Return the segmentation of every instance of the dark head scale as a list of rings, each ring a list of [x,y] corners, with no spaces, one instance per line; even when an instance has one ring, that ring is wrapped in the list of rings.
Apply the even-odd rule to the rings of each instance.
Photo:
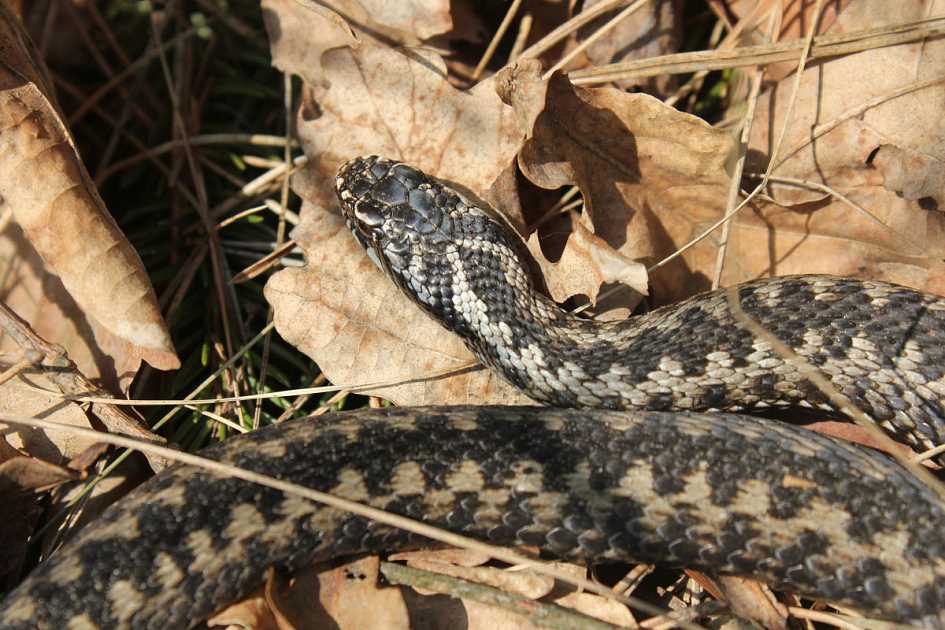
[[[460,201],[454,194],[447,200],[442,186],[413,167],[377,156],[353,158],[340,168],[336,181],[337,194],[349,229],[379,267],[395,273],[410,266],[415,256],[427,255],[432,247],[442,252],[444,245],[451,241],[451,222],[448,214]]]

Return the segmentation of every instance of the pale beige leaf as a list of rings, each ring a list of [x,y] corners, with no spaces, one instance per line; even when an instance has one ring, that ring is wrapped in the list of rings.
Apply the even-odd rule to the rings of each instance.
[[[316,361],[333,383],[345,385],[427,378],[432,374],[469,365],[475,360],[457,337],[439,326],[410,301],[373,265],[353,238],[341,218],[307,204],[303,209],[304,222],[292,235],[307,254],[307,266],[300,269],[287,269],[275,274],[267,283],[264,294],[274,309],[276,328],[284,338]],[[488,370],[478,369],[455,377],[368,390],[402,405],[488,403],[522,404],[528,401]]]
[[[131,375],[121,374],[128,382],[142,359],[161,369],[177,368],[179,364],[148,277],[140,259],[106,210],[80,159],[44,80],[22,38],[17,38],[18,26],[8,22],[9,14],[0,13],[2,48],[21,52],[5,59],[0,68],[0,212],[10,212],[42,259],[46,269],[57,276],[96,330],[117,340],[112,346],[123,345],[124,355],[112,359],[128,366]],[[8,259],[5,268],[15,263]]]
[[[365,15],[374,22],[383,24],[403,33],[411,33],[419,40],[424,40],[451,30],[450,0],[401,0],[397,3],[386,0],[357,0],[359,2],[339,3],[334,6],[341,7],[358,4]]]
[[[416,45],[432,37],[450,31],[452,24],[449,0],[400,0],[394,3],[387,0],[334,0],[331,4],[309,0],[262,0],[263,16],[270,43],[273,65],[283,71],[299,75],[310,85],[320,84],[323,80],[322,53],[332,48],[355,44],[359,41],[388,46],[393,44]]]
[[[666,106],[648,95],[627,93],[609,88],[588,89],[573,87],[564,77],[552,77],[544,110],[535,119],[531,135],[519,158],[520,167],[532,182],[549,189],[577,183],[584,195],[585,209],[596,235],[625,257],[650,264],[671,253],[695,236],[703,222],[716,219],[723,210],[727,180],[726,164],[734,145],[728,133],[714,129],[699,119]],[[660,269],[650,280],[662,300],[673,301],[706,286],[705,278],[691,273],[689,269],[702,259],[714,259],[714,248],[704,245],[692,249],[684,259]],[[527,94],[512,95],[513,106],[533,101]]]
[[[939,156],[924,154],[914,150],[893,145],[880,145],[871,163],[884,175],[883,187],[911,201],[933,200],[940,205],[945,201],[945,161]]]
[[[555,599],[554,603],[620,627],[636,627],[635,620],[627,607],[619,602],[591,593],[570,593],[562,597]]]
[[[309,84],[319,84],[323,78],[321,57],[325,51],[332,48],[356,43],[357,39],[348,23],[336,12],[325,6],[312,2],[303,3],[296,0],[262,0],[263,19],[268,36],[273,66],[286,73],[296,74]]]
[[[279,593],[278,599],[272,598],[276,608],[281,614],[290,610],[300,619],[304,619],[305,625],[298,623],[299,627],[323,628],[328,627],[340,630],[361,630],[365,628],[375,628],[379,630],[410,629],[410,618],[400,588],[379,587],[378,582],[380,561],[375,555],[350,562],[331,570],[318,572],[311,570],[297,575],[291,588]]]
[[[366,45],[360,47],[331,50],[322,57],[329,88],[312,87],[313,98],[302,103],[297,130],[314,177],[312,188],[299,191],[304,198],[322,208],[337,207],[334,192],[335,175],[341,163],[355,156],[374,154],[405,161],[433,176],[460,184],[473,195],[493,203],[489,193],[497,179],[512,163],[524,137],[512,110],[496,94],[495,81],[501,81],[505,75],[481,83],[467,93],[457,90],[446,81],[443,60],[430,50],[410,49],[403,53],[386,48]],[[498,210],[506,210],[497,201]]]
[[[526,616],[511,611],[506,609],[471,600],[464,599],[460,601],[466,610],[467,622],[466,630],[540,630],[540,627],[529,622]]]
[[[769,33],[771,22],[771,11],[780,11],[778,41],[786,41],[806,37],[814,19],[817,3],[806,0],[736,0],[727,4],[734,16],[740,20],[749,20],[743,26],[740,37],[741,44],[758,44],[772,40]],[[853,0],[832,0],[823,3],[820,17],[817,23],[817,35],[828,33],[837,18],[837,14]],[[765,68],[765,79],[772,82],[779,81],[792,74],[797,66],[796,61],[769,64]]]
[[[867,277],[932,290],[941,274],[941,214],[927,211],[944,201],[941,173],[945,160],[945,120],[940,113],[945,84],[939,83],[889,99],[883,97],[912,84],[945,75],[945,41],[937,40],[876,49],[824,61],[804,71],[794,112],[773,175],[830,187],[873,215],[875,219],[826,192],[776,182],[769,188],[779,204],[759,202],[739,215],[732,232],[723,283],[731,284],[761,275],[806,272],[820,272]],[[863,0],[844,7],[829,32],[840,33],[918,19],[945,11],[943,0],[897,4],[874,0]],[[751,139],[750,170],[763,171],[784,122],[794,79],[792,75],[761,97]]]

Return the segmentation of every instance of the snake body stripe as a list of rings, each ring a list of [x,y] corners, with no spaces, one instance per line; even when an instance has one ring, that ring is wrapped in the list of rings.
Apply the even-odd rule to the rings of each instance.
[[[883,456],[780,423],[736,415],[543,409],[504,407],[463,407],[368,410],[285,424],[233,439],[207,452],[209,456],[497,543],[537,545],[556,556],[573,560],[638,560],[750,575],[796,592],[838,601],[874,615],[940,628],[945,622],[945,572],[941,526],[945,514],[931,491]],[[176,628],[189,626],[259,586],[269,566],[291,571],[314,560],[359,552],[422,546],[424,541],[402,532],[237,479],[178,465],[144,484],[79,534],[72,544],[42,565],[2,604],[2,628]]]
[[[943,508],[934,493],[883,456],[790,426],[734,414],[664,413],[659,410],[751,410],[780,406],[830,407],[799,371],[741,328],[722,293],[712,293],[620,323],[601,324],[565,314],[535,290],[519,257],[520,244],[499,221],[449,187],[404,164],[373,157],[355,159],[342,167],[337,182],[339,199],[352,232],[379,266],[422,308],[463,339],[478,357],[539,402],[582,409],[500,408],[433,408],[369,411],[280,426],[231,440],[209,453],[227,461],[501,544],[532,544],[560,557],[590,561],[632,559],[754,576],[792,591],[843,603],[882,618],[945,629],[945,539],[940,528]],[[165,471],[113,508],[27,578],[0,607],[2,627],[185,627],[259,586],[269,565],[290,570],[318,558],[423,545],[410,535],[242,482],[184,467]],[[893,434],[920,450],[940,442],[945,430],[945,300],[893,285],[819,276],[759,280],[737,288],[744,310],[831,378],[832,383]]]

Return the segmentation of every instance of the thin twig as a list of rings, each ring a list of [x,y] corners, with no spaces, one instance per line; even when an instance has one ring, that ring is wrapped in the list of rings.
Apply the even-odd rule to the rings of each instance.
[[[472,81],[478,81],[489,62],[492,58],[499,43],[511,24],[522,3],[522,0],[513,0],[487,48],[471,76]]]
[[[390,562],[380,562],[380,571],[391,584],[403,585],[447,595],[459,599],[469,600],[503,609],[524,617],[531,625],[559,630],[624,630],[623,626],[616,626],[553,603],[547,603],[489,586],[438,573]]]
[[[747,104],[747,110],[743,121],[739,141],[739,156],[734,169],[728,192],[725,215],[734,217],[733,210],[737,203],[756,107],[764,75],[764,68],[758,68],[753,72],[752,83]],[[724,224],[716,259],[712,288],[716,289],[720,286],[724,263],[730,231],[731,221],[726,221]],[[773,36],[775,23],[778,15],[776,11],[770,15],[768,32]]]

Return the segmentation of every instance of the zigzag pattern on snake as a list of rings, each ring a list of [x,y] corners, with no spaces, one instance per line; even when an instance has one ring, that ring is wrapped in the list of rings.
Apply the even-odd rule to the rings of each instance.
[[[739,326],[721,293],[709,294],[623,322],[603,325],[567,315],[534,290],[518,257],[519,245],[502,224],[449,187],[405,165],[374,157],[351,160],[338,173],[338,195],[352,231],[376,262],[424,309],[460,336],[481,359],[535,399],[557,406],[601,406],[630,412],[493,407],[374,410],[288,424],[234,439],[210,451],[211,456],[502,544],[534,544],[559,557],[588,560],[640,560],[755,576],[793,591],[846,604],[875,616],[936,628],[945,627],[945,538],[940,531],[943,509],[935,494],[882,455],[771,421],[730,414],[664,413],[639,409],[740,410],[802,405],[826,408],[828,403],[796,370]],[[318,558],[423,545],[407,534],[251,484],[177,466],[149,481],[91,525],[5,599],[0,614],[4,627],[186,627],[257,587],[269,565],[291,570]],[[921,450],[940,442],[943,432],[945,300],[893,285],[814,276],[759,281],[738,287],[743,309],[822,371],[889,432]]]

